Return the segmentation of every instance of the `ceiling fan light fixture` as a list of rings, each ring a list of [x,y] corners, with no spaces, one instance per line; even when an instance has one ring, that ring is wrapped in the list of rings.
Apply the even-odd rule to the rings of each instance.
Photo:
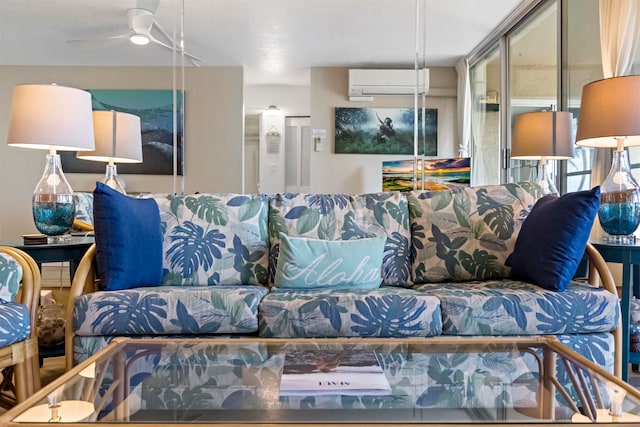
[[[147,45],[150,41],[149,37],[147,35],[138,33],[133,33],[129,38],[129,39],[133,44],[140,45]]]

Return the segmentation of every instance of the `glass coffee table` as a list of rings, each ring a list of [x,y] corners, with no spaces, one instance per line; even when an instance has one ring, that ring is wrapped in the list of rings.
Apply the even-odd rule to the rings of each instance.
[[[640,421],[640,392],[562,345],[553,337],[520,338],[488,339],[469,338],[395,339],[272,339],[246,338],[186,339],[118,339],[2,416],[0,425],[45,425],[54,422],[81,424],[121,425],[125,424],[165,426],[179,424],[236,425],[256,426],[267,425],[426,425],[509,424],[528,425],[596,422],[600,423],[637,425]]]

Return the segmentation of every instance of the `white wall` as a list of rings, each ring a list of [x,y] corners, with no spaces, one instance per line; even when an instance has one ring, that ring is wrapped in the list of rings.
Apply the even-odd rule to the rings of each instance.
[[[172,89],[172,69],[161,67],[67,67],[1,66],[0,71],[0,209],[0,239],[5,240],[19,239],[22,234],[36,232],[31,213],[31,196],[44,168],[45,151],[6,147],[5,141],[7,133],[13,87],[19,84],[48,84],[54,82],[61,85],[87,89]],[[243,96],[243,76],[241,67],[202,67],[187,69],[185,79],[185,192],[242,192]],[[171,176],[146,175],[124,175],[128,191],[173,192],[173,180]],[[92,190],[102,175],[82,174],[66,174],[70,183],[75,190]]]
[[[305,85],[245,85],[244,90],[245,114],[257,114],[262,113],[265,109],[271,105],[277,106],[284,116],[310,116],[310,91],[309,83]]]
[[[242,67],[201,67],[187,69],[185,79],[185,192],[242,192],[243,168],[243,113],[276,104],[285,116],[312,115],[312,129],[327,129],[324,151],[311,153],[311,191],[329,193],[378,192],[381,188],[381,162],[408,156],[352,155],[334,153],[334,108],[350,106],[377,107],[412,107],[412,97],[380,97],[369,103],[349,102],[347,96],[348,72],[347,68],[318,68],[312,70],[310,87],[289,86],[252,88],[250,97],[244,95]],[[6,138],[13,87],[18,84],[51,83],[89,89],[172,89],[172,68],[154,67],[65,67],[1,66],[0,71],[0,138]],[[1,141],[0,151],[0,240],[18,239],[21,234],[36,232],[31,215],[31,196],[44,168],[45,151],[8,147]],[[427,107],[438,108],[438,157],[453,157],[457,156],[456,97],[428,97]],[[172,176],[142,175],[124,175],[129,192],[173,192]],[[430,68],[431,87],[456,89],[457,77],[454,68]],[[75,190],[91,190],[102,175],[80,174],[66,174]]]
[[[379,192],[382,188],[382,161],[412,158],[412,156],[404,156],[336,154],[334,149],[335,121],[335,107],[413,107],[413,97],[375,97],[372,102],[349,102],[348,97],[348,68],[313,68],[311,74],[311,107],[312,129],[326,129],[327,137],[324,150],[320,152],[312,152],[311,163],[311,191],[322,193],[346,193]],[[438,109],[438,158],[456,157],[458,153],[458,142],[456,122],[456,97],[427,97],[426,107]],[[452,89],[454,94],[457,87],[457,74],[454,68],[430,68],[430,87],[440,89]]]
[[[296,85],[248,85],[244,87],[245,114],[258,114],[263,116],[265,109],[271,105],[278,107],[280,114],[279,119],[263,117],[261,121],[259,133],[260,142],[259,153],[259,165],[254,164],[255,159],[250,156],[245,157],[245,168],[259,168],[259,192],[271,194],[285,191],[284,117],[291,116],[310,116],[310,87],[308,83],[306,86]],[[266,152],[266,139],[265,134],[273,125],[281,132],[281,151],[277,154],[270,154]],[[248,184],[246,188],[251,188]]]

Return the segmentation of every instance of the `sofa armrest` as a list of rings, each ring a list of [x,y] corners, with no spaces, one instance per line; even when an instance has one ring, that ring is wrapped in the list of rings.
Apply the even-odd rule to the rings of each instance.
[[[74,340],[75,334],[73,328],[73,318],[75,299],[82,295],[96,291],[96,283],[97,279],[95,259],[96,251],[96,246],[94,242],[88,249],[79,264],[74,275],[68,297],[66,309],[65,346],[65,357],[66,371],[73,367],[74,353]]]
[[[31,256],[19,249],[0,245],[0,251],[13,257],[20,265],[22,269],[22,280],[15,301],[23,304],[29,309],[30,323],[30,336],[23,342],[13,344],[14,349],[9,353],[10,361],[5,360],[2,367],[14,365],[16,401],[21,402],[41,388],[40,377],[37,329],[37,321],[41,282],[40,269]]]
[[[593,245],[588,243],[586,247],[585,253],[588,258],[588,274],[587,278],[589,283],[595,286],[601,287],[618,297],[617,288],[612,274],[605,260]],[[621,319],[619,319],[618,326],[612,333],[614,337],[614,375],[620,378],[622,377],[622,331]],[[623,338],[628,339],[628,337]]]
[[[73,229],[76,229],[83,232],[90,232],[94,231],[94,227],[93,225],[83,221],[76,218],[73,222]]]

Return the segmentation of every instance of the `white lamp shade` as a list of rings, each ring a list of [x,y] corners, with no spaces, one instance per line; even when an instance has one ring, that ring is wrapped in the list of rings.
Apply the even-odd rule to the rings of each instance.
[[[137,115],[112,111],[94,111],[93,116],[95,143],[95,150],[91,151],[80,151],[75,155],[81,159],[106,162],[113,160],[114,163],[139,163],[143,161],[140,119]]]
[[[617,147],[616,137],[624,139],[623,146],[640,146],[640,76],[624,76],[600,80],[585,85],[583,89],[576,138],[576,144],[587,147],[606,148],[613,148]]]
[[[91,95],[88,91],[57,85],[19,85],[14,88],[12,102],[7,140],[7,145],[25,148],[44,149],[54,149],[64,151],[90,150],[94,148],[94,142]]]
[[[523,160],[538,160],[543,158],[553,160],[570,159],[574,157],[572,131],[572,114],[568,112],[545,111],[520,114],[516,118],[512,139],[511,158]]]

